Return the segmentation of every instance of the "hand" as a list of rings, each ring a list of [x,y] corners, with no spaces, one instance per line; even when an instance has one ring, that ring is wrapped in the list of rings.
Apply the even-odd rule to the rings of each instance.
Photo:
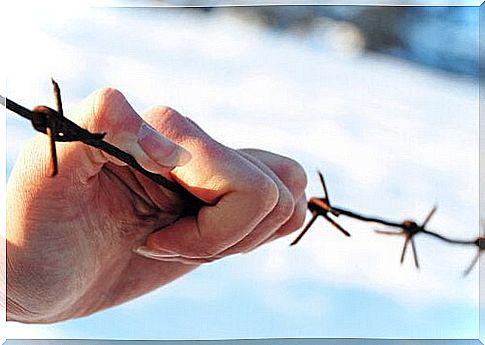
[[[46,323],[84,316],[142,295],[185,274],[201,264],[233,254],[249,251],[267,242],[288,234],[300,227],[305,217],[306,201],[305,195],[306,177],[301,167],[293,160],[260,150],[233,150],[213,140],[189,119],[166,107],[157,107],[145,114],[143,119],[134,111],[120,92],[112,89],[102,89],[84,100],[68,117],[92,132],[107,132],[106,140],[132,154],[144,168],[177,181],[193,194],[207,203],[196,216],[179,218],[185,202],[180,197],[161,187],[116,159],[81,143],[58,143],[59,176],[47,178],[49,155],[46,135],[40,135],[34,138],[20,155],[9,179],[7,190],[7,319],[24,322]]]

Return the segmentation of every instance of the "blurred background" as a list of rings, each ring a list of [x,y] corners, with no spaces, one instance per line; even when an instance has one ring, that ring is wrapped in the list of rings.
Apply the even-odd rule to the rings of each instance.
[[[10,12],[4,25],[11,30],[7,39],[7,96],[29,108],[39,104],[53,105],[49,77],[54,77],[61,85],[66,110],[100,86],[112,86],[121,90],[139,113],[157,104],[167,104],[193,119],[214,138],[231,147],[258,147],[298,159],[308,173],[307,195],[322,195],[315,170],[322,169],[334,204],[368,214],[399,220],[413,218],[420,222],[436,203],[440,208],[428,227],[453,238],[473,239],[479,234],[478,45],[478,7],[289,6],[185,8],[76,8],[54,12],[37,8],[23,8]],[[7,322],[7,338],[71,338],[190,339],[287,337],[330,337],[477,338],[479,318],[478,267],[464,278],[463,272],[475,254],[474,248],[454,247],[420,235],[416,240],[422,268],[417,272],[409,255],[401,267],[399,261],[403,238],[377,236],[373,226],[342,219],[341,224],[353,233],[348,239],[319,219],[297,247],[288,247],[294,237],[282,239],[248,254],[235,256],[204,266],[185,277],[129,303],[80,319],[52,325],[25,325]],[[24,142],[35,134],[28,123],[12,114],[7,115],[7,176]]]

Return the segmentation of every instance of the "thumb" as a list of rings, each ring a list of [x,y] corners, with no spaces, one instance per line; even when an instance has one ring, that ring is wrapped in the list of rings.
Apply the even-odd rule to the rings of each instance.
[[[191,157],[190,153],[155,130],[137,114],[120,91],[109,88],[104,88],[94,92],[86,98],[67,115],[74,122],[91,132],[96,133],[102,132],[106,133],[104,140],[133,156],[143,168],[155,173],[165,173],[177,166],[181,166],[187,163]],[[122,166],[126,164],[100,150],[86,145],[80,142],[57,142],[56,146],[59,165],[59,175],[79,178],[85,181],[99,172],[105,163],[110,162]],[[46,135],[33,139],[35,155],[29,154],[30,160],[35,159],[35,164],[44,175],[47,171],[50,158]]]

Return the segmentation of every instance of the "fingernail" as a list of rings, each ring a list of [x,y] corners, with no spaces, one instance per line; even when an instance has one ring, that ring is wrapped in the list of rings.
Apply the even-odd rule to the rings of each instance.
[[[146,246],[138,246],[140,247],[133,248],[133,252],[147,258],[158,260],[160,260],[179,257],[179,255],[175,253],[168,251],[161,250],[157,249],[153,249]]]
[[[191,158],[191,153],[159,133],[153,128],[144,122],[140,128],[137,141],[140,146],[149,157],[159,164],[167,167],[182,166],[188,163]]]

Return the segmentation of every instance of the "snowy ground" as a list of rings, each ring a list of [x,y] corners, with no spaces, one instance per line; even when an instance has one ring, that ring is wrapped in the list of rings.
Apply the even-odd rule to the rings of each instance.
[[[421,220],[435,203],[440,207],[429,227],[451,236],[470,239],[478,235],[478,84],[473,80],[446,75],[382,56],[350,54],[313,47],[316,37],[304,38],[270,33],[222,13],[207,16],[178,9],[95,9],[66,12],[63,17],[23,13],[28,18],[25,29],[11,34],[6,44],[17,49],[7,56],[7,95],[24,105],[53,104],[49,82],[51,75],[60,82],[67,109],[99,86],[112,86],[121,90],[139,112],[159,103],[169,105],[191,117],[218,140],[232,147],[257,147],[288,155],[300,161],[309,175],[308,195],[321,195],[316,169],[324,170],[333,200],[337,205],[375,215],[386,215],[398,221],[409,216]],[[416,272],[409,257],[401,268],[399,261],[402,238],[383,238],[373,233],[373,228],[355,222],[340,221],[354,236],[348,240],[320,220],[298,246],[289,249],[290,237],[253,252],[210,264],[162,289],[124,305],[86,318],[48,326],[8,324],[7,338],[52,337],[159,338],[335,337],[417,337],[476,338],[478,334],[478,270],[465,279],[460,276],[475,253],[471,248],[455,248],[425,237],[416,239],[423,270]],[[7,120],[7,170],[11,168],[24,141],[34,134],[29,124],[9,113]],[[16,27],[12,14],[7,26]]]

